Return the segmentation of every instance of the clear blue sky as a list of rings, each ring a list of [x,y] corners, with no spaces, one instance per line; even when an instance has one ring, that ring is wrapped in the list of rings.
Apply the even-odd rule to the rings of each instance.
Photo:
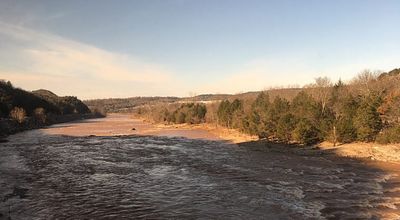
[[[264,89],[268,87],[311,83],[316,76],[327,76],[334,80],[341,78],[347,80],[364,69],[381,70],[387,71],[400,66],[400,1],[336,0],[280,1],[190,0],[149,0],[139,1],[129,0],[103,1],[99,0],[71,1],[25,1],[1,0],[0,5],[0,78],[12,81],[15,85],[31,90],[41,88],[47,88],[61,95],[71,94],[83,98],[114,97],[125,97],[141,95],[171,95],[186,96],[190,93],[233,93]]]

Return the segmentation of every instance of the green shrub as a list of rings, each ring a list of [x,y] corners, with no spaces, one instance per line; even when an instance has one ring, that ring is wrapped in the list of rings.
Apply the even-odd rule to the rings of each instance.
[[[296,125],[295,129],[294,129],[292,134],[295,141],[299,143],[308,145],[311,144],[315,143],[319,141],[319,132],[317,128],[307,119],[301,119]]]
[[[175,115],[176,115],[175,120],[176,123],[181,124],[186,122],[186,117],[185,113],[181,112],[177,112]]]
[[[289,113],[282,116],[279,120],[277,125],[276,138],[277,138],[286,142],[289,142],[292,138],[292,131],[295,129],[296,125],[296,119],[293,115]]]
[[[382,128],[382,122],[379,114],[377,110],[380,104],[380,98],[372,95],[364,98],[361,103],[357,110],[357,113],[354,119],[354,123],[356,130],[357,135],[357,139],[361,141],[374,141],[377,135]]]
[[[225,100],[221,102],[218,108],[217,113],[218,120],[220,124],[226,127],[231,128],[238,128],[238,125],[241,124],[241,120],[237,118],[242,113],[243,109],[243,104],[241,100],[237,99],[236,99],[232,102],[228,101],[230,100]]]
[[[356,130],[354,126],[351,118],[347,117],[343,117],[338,120],[336,124],[337,130],[337,141],[341,142],[342,143],[348,143],[352,142],[356,140],[357,136]]]
[[[398,125],[385,129],[377,136],[376,141],[381,144],[389,144],[400,143],[400,125]]]
[[[252,113],[251,115],[245,116],[242,122],[243,127],[241,129],[243,132],[252,135],[257,135],[258,133],[259,120],[259,116],[253,112]]]

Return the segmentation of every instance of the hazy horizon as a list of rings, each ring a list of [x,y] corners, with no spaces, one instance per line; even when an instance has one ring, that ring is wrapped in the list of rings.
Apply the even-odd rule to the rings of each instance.
[[[399,29],[400,15],[400,1],[394,1],[194,1],[179,0],[161,1],[12,1],[0,1],[0,79],[10,80],[14,85],[28,90],[47,89],[59,95],[74,95],[82,99],[135,97],[140,96],[173,96],[184,97],[193,94],[236,93],[261,90],[271,87],[294,85],[302,86],[312,82],[317,76],[326,76],[334,80],[341,79],[348,80],[364,69],[388,71],[399,67],[400,55]]]

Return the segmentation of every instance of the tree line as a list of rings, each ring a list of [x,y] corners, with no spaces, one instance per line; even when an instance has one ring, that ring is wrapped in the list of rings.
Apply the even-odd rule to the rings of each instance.
[[[136,109],[135,114],[141,117],[146,117],[150,120],[155,122],[180,124],[184,123],[193,124],[197,124],[206,122],[205,118],[207,111],[206,105],[199,103],[184,103],[180,104],[163,104],[155,105],[144,107],[140,107]]]
[[[150,116],[149,119],[157,122],[174,123],[200,123],[204,122],[213,123],[229,128],[237,129],[245,133],[273,141],[289,143],[311,144],[324,141],[328,141],[334,144],[359,141],[363,142],[400,143],[400,69],[395,69],[386,73],[363,71],[350,81],[346,83],[340,80],[333,84],[328,77],[317,77],[315,82],[300,89],[283,89],[260,92],[255,96],[243,96],[239,95],[206,105],[197,103],[175,104],[160,104],[137,108],[135,112]]]
[[[381,143],[400,143],[400,90],[399,69],[386,73],[380,74],[368,71],[362,72],[347,85],[340,80],[334,84],[327,78],[317,78],[315,83],[308,85],[291,100],[277,96],[272,100],[267,92],[262,92],[249,104],[244,104],[244,100],[236,99],[232,101],[226,100],[222,101],[217,110],[217,123],[226,127],[238,129],[245,133],[280,142],[310,144],[325,141],[329,141],[335,144],[340,143],[346,143],[358,141],[367,142],[377,141]]]
[[[260,93],[254,102],[252,103],[249,111],[244,111],[242,101],[237,99],[231,102],[227,100],[220,103],[218,110],[218,123],[229,128],[235,128],[249,134],[276,141],[285,142],[294,142],[306,144],[310,144],[326,140],[331,141],[335,143],[339,142],[344,143],[356,141],[374,141],[384,125],[377,110],[381,101],[378,97],[373,95],[366,97],[354,97],[350,95],[346,97],[340,102],[335,103],[333,99],[329,101],[328,106],[323,107],[323,105],[306,92],[302,90],[291,102],[285,99],[280,97],[270,100],[268,93]],[[335,91],[342,88],[336,86]]]

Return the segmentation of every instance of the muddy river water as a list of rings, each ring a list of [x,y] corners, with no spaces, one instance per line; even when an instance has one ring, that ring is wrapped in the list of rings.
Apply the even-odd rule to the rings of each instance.
[[[398,219],[400,215],[400,181],[398,175],[398,165],[363,161],[338,157],[332,154],[318,154],[287,150],[274,150],[275,147],[263,149],[248,144],[238,145],[216,140],[202,140],[177,137],[143,136],[136,135],[122,136],[73,136],[44,134],[41,129],[17,134],[9,137],[7,143],[0,143],[0,219]]]

